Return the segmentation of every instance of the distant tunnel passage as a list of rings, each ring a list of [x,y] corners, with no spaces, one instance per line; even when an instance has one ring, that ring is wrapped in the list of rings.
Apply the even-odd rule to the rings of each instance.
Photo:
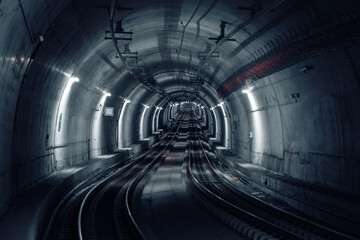
[[[74,186],[106,169],[111,165],[141,155],[166,136],[183,113],[189,114],[189,123],[195,120],[228,172],[243,174],[252,187],[281,200],[303,213],[332,226],[339,226],[339,231],[358,237],[360,190],[360,62],[358,56],[360,52],[360,3],[356,0],[339,1],[333,0],[300,1],[296,0],[248,0],[154,1],[144,0],[122,1],[75,0],[71,1],[0,1],[0,239],[37,238],[43,223],[48,222],[56,202],[48,199],[62,199]],[[268,237],[250,227],[244,227],[249,238]],[[27,209],[27,218],[19,231],[17,219],[22,216],[20,209]],[[20,199],[29,199],[34,205],[29,206]],[[62,181],[66,181],[68,188],[59,187]]]

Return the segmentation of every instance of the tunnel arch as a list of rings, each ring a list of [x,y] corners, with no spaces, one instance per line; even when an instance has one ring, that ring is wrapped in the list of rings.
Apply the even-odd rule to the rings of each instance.
[[[219,152],[231,151],[236,157],[230,161],[234,167],[244,163],[252,164],[301,181],[341,191],[359,193],[360,185],[359,169],[360,145],[359,71],[358,12],[360,8],[358,1],[345,1],[340,7],[337,1],[262,1],[261,9],[252,16],[250,12],[237,9],[232,1],[204,1],[194,14],[194,2],[188,1],[163,3],[159,1],[134,1],[122,3],[124,7],[133,7],[133,11],[116,12],[116,21],[123,19],[123,28],[133,32],[130,50],[138,52],[138,62],[131,57],[126,60],[137,76],[136,80],[116,55],[114,44],[104,38],[105,31],[109,30],[109,7],[99,7],[99,1],[38,1],[34,3],[28,0],[18,1],[0,1],[1,16],[0,37],[1,65],[0,108],[2,112],[0,119],[2,146],[0,150],[1,163],[0,170],[0,214],[4,212],[13,198],[19,193],[58,170],[85,163],[91,158],[127,148],[155,135],[159,119],[165,124],[168,118],[166,108],[170,102],[179,102],[189,96],[203,104],[206,117],[206,128],[211,139],[220,143],[226,149],[218,148]],[[219,37],[221,20],[228,22],[225,35],[237,41],[211,42],[208,37]],[[204,79],[195,96],[193,76]],[[103,113],[104,107],[114,107],[114,117],[106,117]],[[145,81],[152,76],[157,82],[153,85]],[[207,47],[214,53],[218,52],[218,57],[210,57]],[[126,42],[119,40],[119,45],[123,51]],[[243,0],[244,6],[251,6],[252,1]],[[200,52],[205,52],[205,57],[198,56]],[[158,93],[165,90],[165,97]]]

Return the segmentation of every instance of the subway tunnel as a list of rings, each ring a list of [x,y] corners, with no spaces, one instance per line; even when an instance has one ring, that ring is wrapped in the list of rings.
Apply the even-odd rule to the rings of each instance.
[[[195,0],[156,0],[64,0],[58,1],[0,0],[0,209],[0,239],[281,239],[360,239],[360,1],[312,0]],[[125,195],[134,194],[128,207],[135,209],[131,223],[121,213],[119,191]],[[112,196],[113,212],[106,214],[106,201],[99,197],[101,211],[83,201],[87,196],[94,204],[101,191]],[[85,215],[66,215],[72,208],[84,209]],[[135,182],[138,186],[125,192],[124,187]],[[238,205],[241,196],[248,201],[241,209]],[[261,208],[252,213],[249,203]],[[71,224],[69,232],[58,226]],[[281,220],[272,220],[274,215],[281,215]],[[109,178],[113,183],[104,185]],[[71,221],[65,217],[78,219]]]

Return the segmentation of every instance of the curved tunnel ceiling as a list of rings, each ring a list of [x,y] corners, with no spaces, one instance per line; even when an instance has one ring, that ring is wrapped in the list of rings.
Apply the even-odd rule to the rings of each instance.
[[[117,152],[119,140],[124,140],[124,145],[138,144],[140,138],[153,134],[151,123],[161,106],[168,112],[170,103],[190,100],[205,106],[208,127],[223,145],[236,156],[236,163],[250,163],[299,180],[349,192],[359,192],[360,127],[359,78],[360,1],[310,0],[134,0],[130,1],[102,0],[66,0],[58,1],[36,0],[0,0],[0,49],[1,53],[0,72],[0,133],[2,137],[0,176],[0,200],[0,215],[13,197],[22,190],[59,169],[86,162],[92,155]],[[103,117],[101,110],[105,105],[115,107],[114,119]],[[118,122],[127,104],[123,126]],[[140,121],[145,121],[141,135],[138,128]],[[111,26],[115,37],[128,39],[112,39]],[[121,130],[125,139],[119,139]],[[121,55],[117,52],[114,41]]]
[[[52,3],[38,1],[35,5],[29,1],[8,2],[2,1],[0,5],[4,40],[2,47],[3,51],[3,66],[10,66],[15,63],[15,77],[23,76],[19,96],[21,95],[26,77],[38,81],[28,81],[25,98],[18,98],[15,109],[20,109],[35,92],[42,98],[52,101],[54,106],[47,109],[56,108],[56,101],[60,98],[68,77],[74,77],[80,79],[70,101],[84,108],[95,104],[102,94],[108,92],[118,99],[124,99],[138,86],[143,84],[153,92],[154,98],[166,98],[167,102],[171,100],[192,98],[201,100],[210,107],[221,101],[216,98],[225,98],[240,88],[255,82],[260,86],[267,83],[264,78],[313,57],[333,52],[340,48],[356,44],[360,32],[357,25],[359,4],[355,1],[347,1],[339,7],[338,1],[307,1],[287,0],[240,1],[222,0],[176,1],[122,1],[79,0],[75,1],[59,1]],[[131,40],[117,40],[117,46],[122,53],[128,51],[134,52],[121,54],[127,64],[120,60],[109,31],[112,24],[117,37],[131,38]],[[2,78],[12,78],[12,71],[3,71]],[[143,90],[141,94],[152,94]],[[93,97],[85,95],[92,92]],[[122,32],[133,32],[130,35]]]
[[[118,81],[135,86],[142,79],[146,80],[150,76],[156,76],[161,73],[170,71],[175,73],[173,78],[166,79],[172,83],[166,83],[159,81],[160,88],[167,92],[170,85],[181,88],[181,80],[183,72],[200,78],[204,78],[215,86],[219,86],[227,80],[228,73],[237,69],[229,69],[229,62],[225,60],[247,36],[245,32],[239,32],[233,36],[237,41],[229,41],[215,47],[215,41],[210,41],[209,37],[217,38],[220,33],[220,21],[226,21],[225,29],[225,35],[246,20],[253,18],[248,11],[239,11],[232,1],[199,1],[194,9],[194,3],[189,1],[177,2],[149,1],[137,1],[116,3],[114,14],[114,22],[122,21],[122,27],[124,31],[130,31],[134,34],[115,34],[126,38],[131,37],[132,41],[124,40],[117,40],[120,51],[125,51],[126,44],[131,52],[136,52],[137,60],[127,57],[132,54],[124,54],[129,67],[133,68],[137,80],[130,76],[120,59],[116,58],[117,54],[112,39],[104,40],[105,31],[109,31],[110,5],[112,1],[107,2],[99,1],[76,1],[70,3],[60,11],[51,27],[43,33],[44,41],[40,47],[42,49],[48,49],[55,44],[62,45],[62,50],[74,57],[73,69],[65,69],[81,79],[81,83],[90,89],[99,88],[105,91],[112,92],[112,86]],[[205,57],[208,51],[216,48],[217,57],[212,57],[206,61],[204,69],[200,69],[202,60],[199,56]],[[231,59],[233,65],[244,57],[245,53],[241,53]],[[252,1],[244,1],[240,4],[246,7],[251,6]],[[262,7],[266,8],[272,2],[264,2]],[[283,11],[287,6],[277,6]],[[58,63],[54,63],[54,69]],[[58,14],[54,12],[52,16]]]
[[[130,35],[124,34],[115,34],[120,37],[131,37],[132,41],[124,40],[117,40],[120,51],[126,51],[126,44],[131,52],[136,52],[137,60],[128,57],[135,54],[124,54],[129,67],[133,68],[136,77],[147,82],[148,76],[154,76],[166,72],[174,72],[173,78],[167,78],[172,83],[164,85],[163,80],[158,80],[161,89],[167,92],[167,86],[181,87],[181,80],[184,75],[192,75],[192,81],[197,82],[193,77],[203,78],[217,89],[219,96],[224,97],[247,81],[255,80],[262,77],[269,72],[298,61],[296,55],[300,49],[290,48],[289,44],[296,42],[297,36],[310,28],[309,23],[314,17],[312,12],[306,12],[310,7],[300,7],[299,1],[262,1],[261,9],[251,15],[251,12],[237,9],[238,5],[251,8],[253,1],[244,1],[237,3],[230,1],[200,1],[196,4],[190,1],[174,2],[151,1],[118,2],[114,12],[114,22],[122,21],[122,30],[134,32]],[[128,75],[118,76],[129,71],[120,60],[116,58],[117,54],[112,40],[104,40],[105,31],[109,31],[109,21],[110,3],[105,3],[101,1],[71,2],[57,17],[56,21],[48,34],[44,34],[45,43],[42,47],[46,48],[47,38],[53,39],[65,45],[64,51],[70,52],[77,55],[75,74],[82,75],[82,83],[90,86],[95,83],[110,91],[116,81],[121,81],[125,84],[139,84],[137,80]],[[230,41],[220,42],[216,45],[209,37],[217,38],[220,34],[220,24],[222,20],[226,22],[224,30],[225,35],[232,33],[230,38],[237,41]],[[202,62],[202,57],[207,57],[207,51],[213,51],[214,57],[208,58],[206,62]],[[307,14],[310,18],[305,22],[297,17],[301,14]],[[315,54],[316,49],[309,48],[309,54]],[[322,6],[321,1],[317,1],[313,7]],[[308,34],[310,38],[318,38],[316,34]],[[289,20],[290,13],[296,10],[298,14],[294,14]],[[286,25],[282,22],[286,17]],[[332,5],[327,2],[329,9]],[[294,25],[289,27],[290,23]]]
[[[39,11],[26,14],[35,15],[29,25],[37,27],[31,31],[44,38],[39,51],[47,51],[50,56],[52,47],[56,45],[62,48],[60,54],[67,53],[74,62],[65,69],[59,70],[78,76],[84,86],[95,91],[99,89],[117,94],[112,88],[119,80],[121,85],[130,85],[134,87],[141,82],[166,92],[175,87],[182,88],[183,78],[187,78],[195,85],[188,88],[201,88],[198,79],[203,79],[215,88],[220,97],[224,97],[246,83],[260,78],[283,67],[301,60],[298,55],[301,46],[291,47],[300,38],[316,39],[321,31],[329,31],[320,29],[317,33],[314,9],[322,14],[318,6],[323,6],[322,1],[317,1],[305,7],[298,1],[261,1],[261,6],[253,9],[253,1],[249,0],[236,3],[232,1],[208,1],[200,0],[196,3],[189,1],[142,1],[118,2],[113,10],[114,31],[134,32],[130,35],[114,33],[117,37],[129,38],[133,40],[118,40],[117,44],[121,52],[130,51],[137,54],[122,54],[129,66],[135,74],[135,78],[130,75],[128,70],[118,57],[112,39],[104,40],[105,32],[110,30],[109,20],[113,1],[93,1],[73,1],[65,5],[66,2],[58,3],[54,6],[46,5],[36,5]],[[49,62],[39,63],[56,70],[60,63],[53,59]],[[316,46],[309,46],[307,55],[316,54]],[[157,76],[171,71],[174,75],[165,79]],[[314,29],[315,34],[300,35],[310,29]],[[328,9],[332,9],[336,2],[326,2]],[[46,20],[36,15],[43,12],[47,13]],[[148,83],[149,76],[155,77],[155,81]],[[47,29],[42,29],[47,19],[49,24]],[[224,36],[220,36],[222,21]],[[237,9],[239,7],[251,9],[249,10]],[[38,49],[31,55],[36,56]],[[115,27],[121,20],[121,26]],[[235,41],[223,41],[228,38]],[[128,57],[137,55],[137,59]],[[308,18],[300,17],[302,13]],[[208,40],[214,38],[222,41]],[[334,35],[334,46],[337,40]],[[128,95],[128,91],[120,94]],[[336,16],[340,13],[330,13]],[[111,39],[111,34],[105,35]]]

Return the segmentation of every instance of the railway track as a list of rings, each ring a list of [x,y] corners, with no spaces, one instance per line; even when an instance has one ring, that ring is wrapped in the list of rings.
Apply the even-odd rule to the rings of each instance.
[[[183,148],[188,155],[184,161],[176,162],[176,164],[184,164],[184,191],[175,188],[171,189],[172,183],[168,183],[169,180],[156,182],[162,177],[153,178],[152,183],[160,187],[168,186],[172,193],[172,200],[168,200],[170,206],[183,207],[180,202],[177,206],[175,202],[177,197],[187,201],[184,209],[190,209],[195,212],[198,204],[202,206],[203,212],[226,224],[235,234],[240,239],[355,239],[317,223],[275,207],[260,199],[254,197],[246,190],[246,180],[238,179],[243,182],[245,188],[241,189],[224,172],[221,162],[202,133],[198,120],[184,120],[182,114],[167,134],[147,152],[97,177],[80,184],[74,189],[60,202],[51,219],[49,226],[44,234],[43,239],[158,239],[162,232],[151,230],[151,217],[153,209],[147,207],[148,218],[144,217],[141,206],[152,206],[148,204],[141,204],[141,196],[146,185],[160,167],[164,170],[181,171],[178,165],[174,169],[170,160],[164,166],[163,161],[170,152],[179,153],[173,147],[174,143],[184,142]],[[190,195],[191,201],[186,200],[186,196],[182,195],[187,190]],[[182,217],[178,217],[175,222],[181,225]],[[183,216],[180,212],[176,212],[177,216]],[[152,224],[154,229],[159,226]],[[183,135],[180,140],[179,134]],[[180,177],[180,172],[176,173]]]
[[[182,123],[182,115],[179,118],[170,131],[156,144],[148,151],[120,167],[98,177],[82,183],[74,189],[63,199],[55,210],[51,218],[50,223],[43,236],[43,239],[146,239],[138,223],[139,220],[135,218],[136,214],[136,202],[141,193],[143,184],[139,187],[139,184],[148,173],[160,165],[164,157],[171,147],[176,137]]]
[[[200,134],[200,126],[195,120],[192,125],[192,131],[191,140],[189,146],[189,156],[187,170],[187,174],[192,186],[190,190],[194,196],[200,203],[217,217],[237,231],[245,238],[252,239],[356,239],[314,222],[308,220],[270,205],[265,202],[253,197],[248,193],[235,186],[232,181],[219,170],[219,162],[217,156],[212,150],[202,134]]]

